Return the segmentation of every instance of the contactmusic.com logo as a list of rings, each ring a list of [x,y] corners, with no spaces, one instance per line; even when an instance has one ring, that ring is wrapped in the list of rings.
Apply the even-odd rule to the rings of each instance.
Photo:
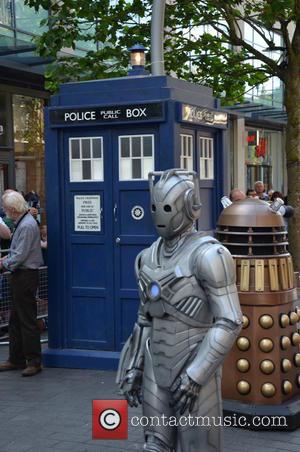
[[[128,439],[128,404],[126,400],[93,400],[93,411],[92,434],[93,439]]]

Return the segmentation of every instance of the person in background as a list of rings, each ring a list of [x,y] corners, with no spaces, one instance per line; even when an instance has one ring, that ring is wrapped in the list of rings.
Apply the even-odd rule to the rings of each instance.
[[[253,189],[247,189],[246,196],[246,197],[251,198],[258,198],[256,191]]]
[[[44,262],[44,265],[47,265],[47,225],[42,225],[40,228],[41,247],[42,251],[43,258]]]
[[[283,217],[286,229],[288,229],[288,222],[290,218],[294,215],[294,209],[292,206],[285,204],[280,207],[279,212]],[[274,191],[271,198],[271,202],[273,202],[278,198],[283,199],[281,200],[285,201],[285,199],[282,193],[278,191]]]
[[[241,190],[237,188],[233,188],[235,189],[231,190],[230,195],[229,194],[230,201],[234,202],[246,199],[246,197],[245,193]]]
[[[9,229],[11,233],[10,237],[7,239],[3,239],[1,242],[1,249],[3,250],[1,254],[1,258],[7,255],[10,247],[11,241],[11,237],[14,231],[15,226],[13,221],[11,218],[7,217],[3,209],[3,220],[6,225]],[[3,200],[2,202],[4,195],[5,195],[12,192],[17,192],[17,190],[11,189],[6,189],[3,193],[1,200],[1,207],[3,204]]]
[[[269,200],[271,200],[272,196],[274,192],[274,191],[275,190],[271,189],[269,190],[268,191],[268,196]]]
[[[259,199],[266,201],[270,200],[269,199],[268,195],[265,191],[264,183],[261,181],[256,181],[254,187],[254,188]]]
[[[16,192],[9,192],[3,196],[3,207],[7,216],[13,220],[15,228],[11,243],[9,254],[0,260],[0,267],[5,271],[11,272],[11,281],[12,305],[9,322],[9,356],[8,360],[0,365],[0,371],[5,371],[23,369],[22,376],[27,377],[35,375],[42,370],[41,363],[41,355],[40,332],[36,321],[37,315],[36,293],[38,287],[39,277],[38,268],[43,265],[40,241],[40,235],[38,225],[32,216],[28,211],[28,206],[22,195]]]

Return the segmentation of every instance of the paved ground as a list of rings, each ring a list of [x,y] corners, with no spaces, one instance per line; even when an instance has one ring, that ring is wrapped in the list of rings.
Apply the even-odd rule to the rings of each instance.
[[[32,378],[21,378],[19,371],[0,373],[0,452],[61,452],[66,451],[81,452],[90,451],[109,452],[142,451],[142,429],[135,427],[129,427],[129,439],[125,441],[96,441],[91,439],[91,408],[93,399],[111,399],[119,398],[118,392],[114,383],[115,373],[86,370],[57,369],[47,368],[40,374]],[[300,429],[293,432],[257,432],[234,428],[225,428],[224,452],[281,452],[289,451],[300,452]],[[7,347],[0,346],[0,361],[6,358]],[[141,414],[140,409],[128,409],[131,416]]]

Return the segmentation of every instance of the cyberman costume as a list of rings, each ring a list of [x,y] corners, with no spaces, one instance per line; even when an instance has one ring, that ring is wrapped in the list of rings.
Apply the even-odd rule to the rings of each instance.
[[[137,320],[132,334],[122,350],[117,378],[117,382],[131,406],[143,405],[143,415],[150,419],[165,416],[165,422],[151,422],[144,428],[145,438],[144,451],[151,452],[217,452],[221,451],[221,438],[222,428],[217,426],[222,414],[220,386],[221,372],[220,366],[231,348],[241,328],[242,318],[235,282],[235,271],[231,254],[218,241],[194,230],[194,221],[199,218],[201,205],[200,200],[199,179],[195,172],[172,169],[164,172],[149,173],[152,215],[159,237],[150,248],[144,250],[137,256],[135,267],[141,301]],[[210,426],[184,425],[168,425],[167,419],[185,415],[187,420],[189,412],[191,417],[210,416]],[[160,176],[159,180],[154,186],[154,178]]]

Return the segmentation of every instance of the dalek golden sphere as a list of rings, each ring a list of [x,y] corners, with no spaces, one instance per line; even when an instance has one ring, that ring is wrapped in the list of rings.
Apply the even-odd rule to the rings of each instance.
[[[298,316],[295,312],[291,312],[289,316],[290,318],[290,324],[293,325],[297,323],[298,321]]]
[[[249,318],[245,315],[243,315],[242,320],[242,328],[244,329],[248,327],[250,323]]]
[[[281,327],[287,327],[289,325],[290,319],[288,315],[286,314],[282,314],[280,317],[280,323]]]
[[[260,364],[260,370],[265,374],[270,374],[274,371],[275,367],[274,363],[270,360],[262,360]]]
[[[268,352],[272,351],[274,347],[274,344],[272,340],[268,338],[264,338],[259,341],[259,346],[261,350],[262,351],[267,353]]]
[[[238,348],[242,351],[247,351],[250,347],[250,343],[249,339],[243,336],[242,336],[238,338],[236,342]]]
[[[275,386],[271,383],[264,383],[261,388],[261,392],[264,396],[269,398],[274,396],[276,392],[276,390]]]
[[[294,356],[294,362],[296,367],[300,367],[300,353],[296,353]]]
[[[297,382],[297,384],[300,388],[300,375],[298,375],[296,380]]]
[[[244,380],[240,380],[237,384],[237,389],[239,393],[243,395],[247,395],[250,392],[251,388],[250,384],[246,381]]]
[[[293,387],[292,383],[288,380],[284,380],[282,387],[282,390],[284,394],[288,394],[292,391]]]
[[[274,322],[272,316],[265,314],[266,315],[262,315],[259,319],[259,323],[262,328],[267,329],[271,328],[273,326]]]
[[[285,350],[291,346],[291,342],[290,338],[286,336],[282,336],[280,341],[281,343],[281,347],[284,351]]]
[[[296,312],[298,316],[298,320],[300,320],[300,307],[298,306],[296,306],[295,311]]]
[[[246,359],[239,359],[236,364],[237,368],[240,372],[247,372],[249,370],[250,366],[250,364],[248,360]]]
[[[292,364],[290,360],[288,359],[282,359],[281,365],[283,372],[287,372],[291,370],[292,368]]]
[[[300,334],[297,332],[296,332],[292,334],[292,344],[295,345],[296,345],[300,344]]]

